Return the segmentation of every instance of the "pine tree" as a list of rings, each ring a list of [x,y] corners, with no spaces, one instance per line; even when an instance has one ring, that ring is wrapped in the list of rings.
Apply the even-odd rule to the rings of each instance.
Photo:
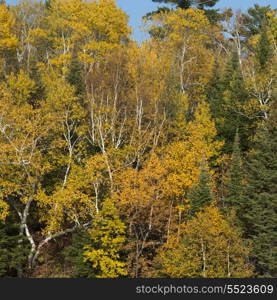
[[[96,275],[94,269],[91,268],[91,264],[89,262],[85,262],[83,254],[84,254],[84,247],[89,244],[91,240],[89,234],[85,231],[83,232],[78,232],[73,234],[72,241],[70,245],[66,247],[63,251],[63,255],[65,259],[65,262],[71,264],[73,269],[72,276],[76,278],[95,278]]]
[[[199,6],[197,7],[202,8],[206,6],[211,7],[215,5],[218,1],[219,0],[212,0],[208,1],[204,0],[152,0],[153,2],[157,2],[162,3],[160,2],[174,4],[178,7],[183,9],[187,9],[194,5]]]
[[[210,188],[211,182],[211,178],[209,173],[207,169],[203,167],[201,170],[199,178],[199,183],[195,186],[192,189],[188,197],[191,201],[191,205],[190,214],[193,215],[199,210],[209,204],[212,200],[212,196]]]
[[[223,97],[223,102],[219,110],[219,120],[217,128],[219,137],[225,141],[223,152],[230,154],[232,153],[232,144],[237,128],[239,129],[241,138],[241,149],[243,152],[248,150],[251,144],[250,139],[253,134],[252,131],[253,121],[240,113],[243,107],[249,98],[249,96],[245,86],[243,77],[239,61],[239,57],[237,52],[233,51],[232,55],[227,63],[220,85],[221,85]]]
[[[242,198],[242,182],[243,178],[242,163],[239,134],[238,130],[237,129],[236,133],[233,146],[233,151],[232,155],[231,164],[229,171],[227,182],[226,186],[227,186],[226,196],[224,200],[224,204],[228,204],[226,205],[231,208],[235,208],[239,209],[241,204]]]
[[[84,91],[85,87],[84,86],[84,80],[82,74],[82,67],[75,49],[73,52],[73,53],[69,68],[69,72],[67,76],[67,80],[70,84],[74,86],[76,90],[76,94],[77,96],[81,95]]]
[[[277,162],[276,158],[277,140],[276,130],[277,128],[277,111],[275,102],[275,106],[266,125],[262,127],[257,135],[254,151],[250,153],[247,163],[247,184],[244,193],[245,203],[244,228],[247,237],[253,239],[254,248],[252,253],[252,257],[255,261],[257,270],[262,277],[277,277],[277,228],[276,224],[277,216],[276,212],[277,204]]]
[[[18,247],[18,241],[23,238],[19,236],[18,231],[18,225],[16,222],[14,217],[10,215],[6,219],[5,223],[0,222],[0,277],[17,277],[17,269],[26,265],[29,248],[27,239],[24,237],[21,243],[21,247]]]
[[[267,66],[271,59],[273,54],[272,51],[271,44],[268,37],[267,32],[266,26],[264,25],[261,30],[260,37],[255,49],[255,57],[257,61],[259,69],[259,71],[265,71],[267,67]]]

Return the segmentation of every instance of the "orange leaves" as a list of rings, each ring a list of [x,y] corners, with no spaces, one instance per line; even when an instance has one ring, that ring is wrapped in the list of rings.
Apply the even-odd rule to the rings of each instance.
[[[162,191],[162,185],[161,187],[162,179],[165,174],[165,170],[162,166],[160,161],[156,155],[152,154],[150,158],[145,164],[142,170],[138,171],[132,168],[125,170],[121,173],[117,179],[119,187],[119,192],[114,195],[115,199],[122,205],[141,206],[148,205],[155,202],[157,200],[161,199]]]

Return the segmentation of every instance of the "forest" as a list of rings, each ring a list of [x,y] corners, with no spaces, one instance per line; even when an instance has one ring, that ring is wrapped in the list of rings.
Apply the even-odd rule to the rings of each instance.
[[[0,4],[0,277],[51,278],[222,278],[277,277],[277,137],[276,133],[277,121],[277,8],[256,4],[246,11],[213,8],[219,0],[152,0],[161,4],[157,11],[150,12],[143,17],[143,26],[147,39],[141,42],[134,40],[126,12],[118,7],[115,0],[54,0],[42,1],[22,0],[12,5],[2,0]],[[166,3],[176,4],[169,8]]]

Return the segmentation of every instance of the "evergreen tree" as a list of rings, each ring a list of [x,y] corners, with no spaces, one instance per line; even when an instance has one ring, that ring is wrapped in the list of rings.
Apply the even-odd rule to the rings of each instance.
[[[276,156],[277,142],[276,128],[277,130],[277,111],[275,102],[275,106],[266,125],[262,127],[257,135],[256,141],[254,149],[249,155],[247,163],[247,184],[244,191],[245,204],[244,227],[247,237],[252,239],[254,247],[252,256],[255,261],[257,270],[262,277],[277,277],[277,226],[276,224],[277,216],[276,212],[277,208],[277,164]]]
[[[51,0],[45,0],[45,7],[48,9],[50,9],[51,5]]]
[[[222,112],[223,98],[223,91],[222,84],[221,75],[219,71],[219,63],[217,62],[216,61],[213,71],[211,79],[207,87],[206,92],[207,101],[209,104],[212,117],[214,119],[217,126],[218,128],[218,121],[217,119],[221,117]]]
[[[235,208],[239,209],[241,204],[242,198],[242,182],[243,178],[242,163],[241,152],[240,148],[239,133],[237,129],[236,133],[233,146],[233,150],[231,162],[231,166],[229,170],[227,182],[226,186],[227,188],[226,196],[224,200],[224,203],[228,205],[227,206],[231,208]]]
[[[0,277],[17,277],[17,272],[18,268],[22,266],[24,267],[24,263],[26,263],[29,249],[27,240],[24,237],[21,244],[21,247],[18,246],[19,239],[23,239],[18,235],[18,225],[12,216],[9,216],[4,223],[0,222]]]
[[[257,4],[255,4],[254,7],[249,8],[247,12],[247,14],[243,14],[243,25],[242,32],[243,30],[243,35],[248,39],[255,35],[259,34],[262,30],[267,21],[267,14],[272,11],[271,7],[270,5],[266,6],[260,6]]]
[[[208,1],[204,0],[151,0],[154,2],[164,3],[168,3],[178,5],[176,6],[183,9],[187,9],[192,6],[195,5],[199,8],[204,8],[205,6],[212,7],[219,1],[217,0],[212,0]]]
[[[84,91],[85,87],[84,86],[84,82],[82,74],[82,67],[80,62],[78,58],[77,52],[78,51],[74,50],[69,68],[69,72],[67,76],[67,80],[71,85],[75,86],[76,90],[76,95],[81,95]]]
[[[85,245],[89,244],[91,241],[89,234],[86,232],[80,232],[73,234],[73,235],[71,244],[64,249],[63,254],[65,261],[71,265],[72,265],[73,269],[72,275],[73,277],[82,278],[95,278],[95,273],[93,269],[91,268],[91,264],[88,262],[84,261],[84,255],[83,257],[84,249]]]
[[[153,0],[151,1],[156,2],[175,5],[177,8],[186,9],[190,8],[191,7],[197,7],[198,9],[202,9],[204,10],[207,17],[211,23],[216,23],[220,18],[220,14],[218,9],[205,9],[205,7],[213,7],[220,0],[210,0],[208,1],[204,0]],[[159,13],[171,10],[167,7],[159,7],[156,11],[148,13],[145,17],[151,19],[152,16],[158,13]]]
[[[199,178],[199,182],[196,186],[192,188],[190,193],[188,197],[191,201],[191,205],[190,214],[193,215],[202,208],[207,205],[212,201],[212,194],[210,188],[211,182],[211,178],[209,173],[207,169],[203,167],[200,174]]]
[[[219,137],[224,140],[225,143],[222,151],[231,155],[233,146],[232,142],[234,138],[236,130],[239,129],[241,138],[241,149],[243,152],[248,150],[251,145],[250,140],[253,134],[254,121],[241,113],[242,108],[249,98],[248,92],[246,90],[237,52],[233,51],[232,55],[226,66],[225,71],[219,84],[223,97],[222,103],[218,109],[218,116],[217,129]]]
[[[272,57],[272,51],[271,44],[268,37],[266,27],[267,26],[263,26],[261,30],[261,32],[259,40],[257,45],[255,49],[255,55],[258,65],[259,72],[260,71],[265,71],[267,66],[270,61]]]

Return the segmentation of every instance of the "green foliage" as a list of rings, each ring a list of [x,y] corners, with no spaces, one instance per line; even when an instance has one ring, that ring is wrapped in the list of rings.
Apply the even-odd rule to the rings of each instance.
[[[24,236],[19,237],[18,230],[18,225],[14,219],[9,216],[5,223],[0,222],[0,277],[17,277],[18,273],[18,269],[26,264],[29,248],[28,242]],[[19,240],[23,240],[22,241],[19,247]]]
[[[260,71],[265,71],[273,56],[273,51],[272,46],[270,42],[268,37],[266,25],[261,28],[261,32],[259,40],[255,48],[255,56],[258,63],[259,68],[257,69]]]
[[[91,268],[91,264],[88,262],[84,261],[84,247],[90,243],[91,242],[89,234],[86,232],[78,232],[73,234],[71,244],[64,249],[63,251],[63,255],[65,259],[65,262],[70,264],[71,265],[73,269],[72,276],[78,278],[95,278],[96,276],[94,269]]]
[[[202,8],[206,6],[211,7],[215,5],[219,0],[213,0],[209,1],[203,0],[152,0],[153,2],[157,2],[162,3],[160,2],[174,4],[178,6],[179,8],[186,9],[194,5],[199,6],[197,7]]]
[[[197,211],[210,204],[212,200],[211,185],[211,177],[208,170],[206,168],[202,167],[199,178],[199,181],[197,185],[192,188],[190,194],[189,193],[188,197],[190,200],[190,206],[191,204],[190,213],[192,215],[194,215]]]
[[[220,140],[224,140],[223,152],[228,154],[232,153],[232,142],[234,139],[236,130],[239,129],[240,135],[242,140],[241,145],[242,151],[247,151],[251,145],[251,138],[253,134],[253,126],[254,120],[243,114],[243,107],[247,102],[249,98],[249,95],[246,89],[237,52],[233,50],[232,54],[227,63],[223,74],[219,80],[216,72],[213,81],[211,84],[211,88],[209,97],[209,101],[212,105],[213,110],[216,121],[218,136]],[[214,98],[216,102],[212,102]]]
[[[255,262],[257,270],[262,277],[277,277],[277,235],[276,220],[277,216],[276,212],[277,202],[277,163],[276,158],[277,138],[276,134],[277,124],[276,103],[268,123],[263,125],[260,129],[256,138],[254,150],[249,155],[247,162],[247,170],[246,175],[247,183],[244,192],[245,205],[244,225],[245,236],[253,240],[254,250],[253,248],[252,257]]]
[[[185,9],[187,9],[191,7],[196,7],[199,9],[203,9],[206,7],[213,7],[220,0],[213,0],[209,1],[201,0],[152,0],[153,2],[166,3],[174,5],[178,8]],[[205,13],[207,17],[211,23],[216,23],[219,19],[220,14],[219,14],[217,9],[205,9]],[[155,11],[144,16],[147,18],[151,18],[152,15],[161,13],[170,10],[166,7],[160,7]]]
[[[243,27],[244,35],[249,38],[250,37],[260,33],[262,29],[266,23],[268,18],[267,14],[272,11],[271,7],[270,5],[266,6],[259,6],[258,4],[254,4],[254,7],[249,8],[247,12],[247,14],[243,14],[243,22],[244,26]]]
[[[240,148],[239,133],[237,129],[236,133],[233,146],[233,151],[231,160],[231,164],[229,169],[228,176],[226,184],[226,195],[224,198],[224,204],[225,204],[230,208],[235,208],[239,209],[242,204],[242,198],[243,180],[244,174],[243,170],[241,153]],[[240,211],[237,212],[240,213]]]

